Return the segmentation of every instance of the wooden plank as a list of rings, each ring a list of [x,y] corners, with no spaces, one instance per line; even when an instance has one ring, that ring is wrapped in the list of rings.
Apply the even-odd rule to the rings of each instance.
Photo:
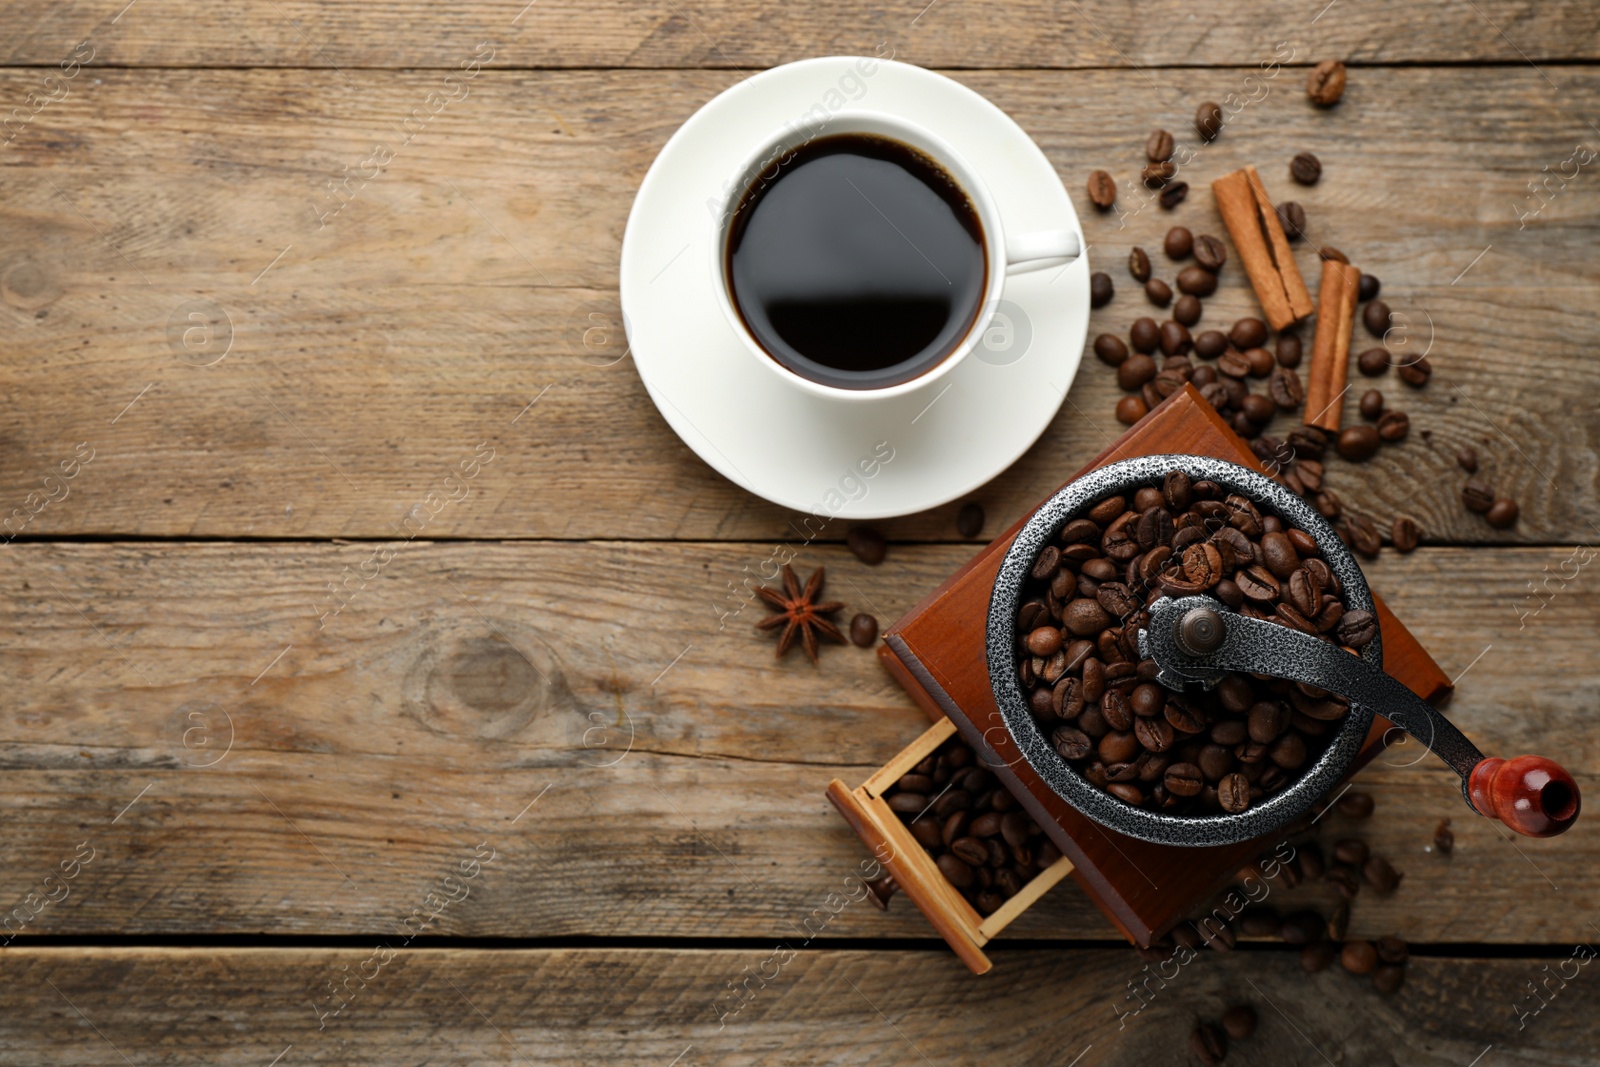
[[[9,64],[56,63],[86,37],[96,42],[98,62],[138,66],[453,67],[486,38],[497,46],[493,63],[512,66],[760,67],[821,54],[870,52],[882,43],[918,64],[975,67],[1202,66],[1267,58],[1280,40],[1306,64],[1331,55],[1360,62],[1502,61],[1600,57],[1600,26],[1591,7],[1573,0],[1529,6],[1507,0],[1454,0],[1422,10],[1349,0],[1323,18],[1288,0],[1263,0],[1198,10],[1172,2],[1137,5],[1126,0],[1027,0],[981,5],[903,3],[868,9],[834,0],[800,8],[766,9],[730,0],[709,0],[655,7],[610,0],[585,5],[572,0],[543,1],[530,10],[516,0],[425,6],[405,0],[371,3],[287,0],[271,5],[144,4],[123,14],[118,6],[68,0],[60,3],[9,5],[0,18],[0,59]]]
[[[229,933],[366,934],[396,924],[480,841],[498,850],[497,880],[439,923],[439,934],[483,936],[780,936],[869,855],[822,795],[830,778],[860,783],[928,728],[926,718],[867,650],[828,646],[817,669],[796,653],[775,666],[770,638],[751,631],[749,610],[718,629],[717,602],[745,565],[759,569],[766,546],[715,544],[413,544],[401,546],[373,581],[351,581],[344,610],[321,621],[327,585],[373,558],[374,544],[12,544],[0,557],[0,676],[7,678],[6,713],[0,721],[0,807],[8,813],[0,903],[12,909],[85,840],[98,852],[65,902],[47,907],[20,935]],[[1518,619],[1527,582],[1564,569],[1568,549],[1434,549],[1378,562],[1370,577],[1453,678],[1466,669],[1450,714],[1489,753],[1544,752],[1573,768],[1593,797],[1600,744],[1588,716],[1598,697],[1590,664],[1600,650],[1600,600],[1581,595],[1586,569],[1538,615]],[[1600,912],[1600,829],[1588,818],[1560,839],[1509,846],[1493,825],[1465,811],[1452,776],[1402,749],[1381,758],[1359,779],[1380,801],[1363,833],[1407,875],[1393,899],[1359,898],[1352,928],[1428,941],[1562,942],[1585,936],[1585,918]],[[899,547],[872,569],[833,546],[806,550],[797,566],[828,565],[830,588],[856,608],[895,618],[967,558],[962,546]],[[1001,936],[1109,937],[1112,931],[1083,896],[1060,886]],[[903,903],[839,915],[827,936],[929,936],[927,922]],[[1458,844],[1450,860],[1423,851],[1441,817],[1454,818]]]
[[[614,286],[623,222],[648,163],[679,122],[738,75],[714,72],[482,74],[358,193],[324,228],[317,217],[338,202],[325,188],[397,136],[392,125],[438,87],[438,72],[350,72],[355,90],[333,71],[104,70],[37,116],[0,155],[8,196],[0,211],[0,322],[4,322],[0,516],[9,516],[81,440],[97,450],[96,464],[26,526],[27,535],[98,534],[219,537],[390,536],[409,508],[484,440],[500,451],[468,504],[446,508],[429,523],[429,537],[791,538],[796,516],[734,488],[693,457],[656,414],[623,349]],[[1191,167],[1197,192],[1177,211],[1084,217],[1092,260],[1115,275],[1122,294],[1094,316],[1090,332],[1119,331],[1150,310],[1119,267],[1134,242],[1155,249],[1168,223],[1223,233],[1202,180],[1252,162],[1275,184],[1293,150],[1316,149],[1327,165],[1318,187],[1302,192],[1316,241],[1335,244],[1385,281],[1384,297],[1407,318],[1411,352],[1431,343],[1434,385],[1418,394],[1389,377],[1383,387],[1414,416],[1413,439],[1360,468],[1334,463],[1329,484],[1385,524],[1406,510],[1438,540],[1579,542],[1599,525],[1600,413],[1584,401],[1589,311],[1600,299],[1592,248],[1600,184],[1573,180],[1522,228],[1530,181],[1568,157],[1587,130],[1566,109],[1600,91],[1600,71],[1566,68],[1500,71],[1390,69],[1361,72],[1345,105],[1319,113],[1290,85],[1245,110]],[[1152,123],[1186,134],[1191,106],[1176,92],[1222,93],[1237,71],[1186,71],[1158,90],[1139,72],[960,74],[1034,134],[1075,196],[1093,165],[1131,179]],[[1119,433],[1111,373],[1091,358],[1041,443],[977,494],[998,530]],[[1489,478],[1519,494],[1522,523],[1501,533],[1459,507],[1455,447],[1477,444]],[[232,350],[204,368],[179,360],[191,300],[229,315]],[[1241,272],[1230,265],[1201,325],[1224,324],[1256,308]],[[895,538],[954,540],[954,505],[884,525]],[[0,100],[31,92],[38,70],[0,70]]]
[[[1306,977],[1288,952],[1206,954],[1165,984],[1152,977],[1142,1012],[1127,985],[1151,976],[1129,950],[1013,951],[990,975],[975,979],[945,954],[933,952],[800,951],[764,944],[739,950],[557,949],[522,951],[429,950],[400,954],[365,984],[352,980],[348,1007],[320,1030],[313,1006],[328,980],[355,973],[374,950],[15,949],[0,957],[7,979],[0,991],[0,1052],[8,1062],[40,1065],[153,1063],[261,1066],[282,1054],[282,1063],[333,1062],[362,1065],[467,1062],[573,1065],[758,1064],[1067,1064],[1090,1067],[1190,1062],[1188,1037],[1197,1019],[1216,1020],[1229,1005],[1253,1003],[1260,1027],[1228,1052],[1229,1064],[1404,1064],[1408,1067],[1462,1067],[1490,1046],[1504,1062],[1600,1064],[1600,985],[1563,950],[1547,959],[1412,958],[1401,996],[1380,998],[1367,982],[1336,970]],[[1533,1008],[1525,983],[1552,976],[1563,964],[1572,977],[1521,1030],[1514,1007]],[[747,982],[742,1000],[729,990]]]

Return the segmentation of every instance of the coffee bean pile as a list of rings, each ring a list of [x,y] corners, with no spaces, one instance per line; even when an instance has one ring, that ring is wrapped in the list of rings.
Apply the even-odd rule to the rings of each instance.
[[[885,801],[933,858],[941,874],[983,915],[991,915],[1034,877],[1060,859],[1061,853],[990,770],[981,765],[969,747],[953,737],[885,792]]]
[[[1171,693],[1157,682],[1155,661],[1138,659],[1137,631],[1149,623],[1148,604],[1160,597],[1210,593],[1244,616],[1271,621],[1352,650],[1365,646],[1378,632],[1371,612],[1345,608],[1341,584],[1309,534],[1259,510],[1253,502],[1174,468],[1161,484],[1099,501],[1083,517],[1069,521],[1035,559],[1017,616],[1018,677],[1031,713],[1060,756],[1093,783],[1130,805],[1181,814],[1235,813],[1292,782],[1324,750],[1350,706],[1346,699],[1305,684],[1233,674],[1204,693]]]

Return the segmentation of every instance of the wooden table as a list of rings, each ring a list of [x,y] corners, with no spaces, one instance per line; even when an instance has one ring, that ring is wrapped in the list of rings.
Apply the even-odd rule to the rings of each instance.
[[[1384,523],[1404,510],[1429,531],[1424,549],[1370,565],[1371,579],[1460,685],[1451,714],[1490,751],[1556,755],[1598,796],[1600,610],[1586,561],[1600,521],[1600,420],[1594,386],[1597,176],[1575,147],[1596,144],[1600,8],[1576,0],[1192,4],[1065,0],[891,6],[572,3],[60,1],[0,9],[0,383],[0,515],[14,515],[0,563],[0,802],[9,944],[0,954],[0,1063],[880,1063],[1133,1064],[1182,1062],[1192,1022],[1249,999],[1263,1024],[1228,1063],[1600,1064],[1600,970],[1550,979],[1576,946],[1600,939],[1600,837],[1592,817],[1557,842],[1511,842],[1463,809],[1449,773],[1399,753],[1360,776],[1380,807],[1363,832],[1406,873],[1399,893],[1355,901],[1353,935],[1398,934],[1417,945],[1404,994],[1387,1001],[1340,971],[1304,977],[1291,952],[1260,949],[1200,960],[1119,1031],[1115,1010],[1142,966],[1080,893],[1062,885],[991,946],[995,972],[973,979],[910,908],[845,907],[793,958],[780,950],[866,855],[822,795],[830,777],[861,781],[923,728],[924,718],[865,650],[777,662],[732,592],[794,533],[793,515],[733,488],[684,448],[649,403],[617,330],[616,274],[622,228],[637,185],[663,142],[695,108],[758,68],[817,54],[881,52],[949,73],[1006,109],[1035,137],[1077,199],[1092,167],[1131,177],[1152,126],[1187,136],[1199,100],[1255,97],[1194,166],[1203,181],[1249,162],[1285,189],[1288,156],[1315,150],[1327,174],[1302,195],[1314,234],[1374,273],[1437,369],[1428,391],[1385,386],[1431,434],[1333,476],[1336,491]],[[895,618],[968,557],[950,507],[883,524],[895,547],[876,569],[848,555],[837,523],[797,555],[855,609]],[[1038,446],[978,494],[996,532],[1116,434],[1112,377],[1091,358]],[[1142,305],[1120,265],[1132,243],[1156,247],[1169,218],[1085,216],[1091,256],[1123,289],[1090,330],[1124,330]],[[1523,509],[1516,529],[1497,533],[1458,505],[1454,449],[1467,443]],[[1353,63],[1344,104],[1320,113],[1303,99],[1304,64],[1332,55]],[[1226,323],[1255,306],[1236,269],[1206,313]],[[1170,220],[1220,233],[1204,182]],[[1429,851],[1436,823],[1454,818],[1454,856]],[[755,996],[730,1016],[728,991],[755,974]]]

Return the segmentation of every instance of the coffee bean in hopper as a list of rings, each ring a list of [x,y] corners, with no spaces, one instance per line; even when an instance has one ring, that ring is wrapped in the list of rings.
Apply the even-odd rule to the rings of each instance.
[[[1302,185],[1309,186],[1316,184],[1320,179],[1322,172],[1322,166],[1319,159],[1313,154],[1309,152],[1302,152],[1293,157],[1290,166],[1290,175],[1295,182]]]
[[[1111,302],[1115,294],[1114,284],[1109,273],[1096,271],[1091,274],[1091,307],[1097,309],[1103,307]]]
[[[1224,124],[1224,119],[1222,109],[1217,103],[1208,101],[1201,104],[1197,109],[1194,120],[1195,129],[1201,138],[1207,142],[1213,141],[1219,134]]]
[[[879,531],[869,526],[859,526],[851,529],[846,536],[846,545],[855,556],[864,563],[874,566],[882,562],[886,555],[887,541]]]
[[[1087,184],[1087,193],[1092,204],[1101,211],[1109,210],[1115,203],[1117,192],[1116,182],[1110,174],[1103,170],[1091,171]]]
[[[1337,60],[1324,60],[1316,65],[1308,75],[1306,93],[1312,103],[1320,107],[1330,107],[1338,103],[1345,91],[1347,76],[1345,65]]]

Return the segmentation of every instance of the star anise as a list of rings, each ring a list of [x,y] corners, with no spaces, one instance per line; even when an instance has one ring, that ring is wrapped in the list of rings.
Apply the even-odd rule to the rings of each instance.
[[[842,644],[847,640],[833,622],[824,617],[840,610],[845,606],[843,602],[816,602],[823,587],[825,568],[819,566],[809,579],[803,591],[794,570],[786,563],[782,568],[784,593],[762,586],[755,591],[766,601],[781,611],[755,624],[760,631],[785,626],[777,644],[777,657],[784,657],[798,635],[806,653],[814,664],[818,661],[818,634]]]

